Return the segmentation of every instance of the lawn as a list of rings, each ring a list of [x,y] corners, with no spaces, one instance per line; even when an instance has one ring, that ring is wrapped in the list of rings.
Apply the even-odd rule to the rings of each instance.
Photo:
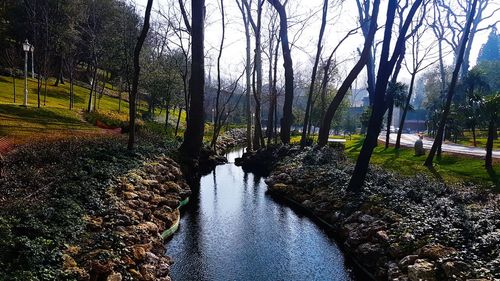
[[[500,189],[500,161],[496,161],[494,168],[495,173],[488,173],[484,167],[484,160],[477,157],[462,156],[444,153],[441,158],[435,160],[434,171],[422,166],[427,156],[414,156],[414,149],[406,148],[401,148],[398,154],[393,148],[385,149],[383,145],[379,145],[374,151],[370,163],[406,175],[414,175],[418,173],[428,174],[450,183],[469,181],[476,183],[488,185],[493,183]],[[352,135],[350,138],[346,136],[345,150],[348,157],[356,161],[363,144],[364,136],[360,135]],[[300,136],[291,136],[291,143],[300,143]],[[344,139],[344,136],[330,136],[330,138]],[[317,135],[312,138],[317,140]]]
[[[60,108],[69,109],[69,82],[58,86],[54,86],[55,79],[49,79],[47,85],[47,93],[45,107],[50,108]],[[0,104],[14,104],[13,86],[12,77],[0,76]],[[88,101],[90,90],[87,88],[76,85],[74,85],[74,91],[75,95],[74,104],[74,110],[77,111],[87,109]],[[101,100],[98,103],[98,109],[102,111],[118,111],[118,98],[103,95]],[[28,107],[36,107],[38,103],[37,92],[37,80],[29,78],[28,81]],[[24,91],[24,79],[16,79],[16,105],[23,105]],[[123,99],[121,108],[123,113],[128,113],[128,103]],[[41,107],[44,103],[44,86],[42,86],[41,95]]]
[[[476,131],[476,141],[477,147],[485,148],[486,147],[487,137],[487,131],[478,131],[480,130]],[[474,146],[473,141],[472,132],[468,131],[464,132],[464,136],[458,140],[458,144],[460,144],[466,146]],[[500,150],[500,139],[493,141],[493,149],[496,150]]]
[[[496,162],[493,173],[488,173],[484,167],[484,160],[480,158],[474,157],[462,156],[444,153],[441,158],[435,160],[434,171],[422,166],[427,156],[414,156],[414,149],[404,148],[397,152],[392,148],[386,149],[381,145],[375,148],[371,159],[371,163],[400,173],[406,175],[413,175],[417,173],[421,173],[428,174],[450,183],[465,181],[469,181],[481,184],[495,184],[498,188],[500,184],[500,162]],[[351,140],[347,140],[346,145],[346,152],[349,158],[356,159],[359,153],[363,143],[364,137],[359,135],[353,135]]]
[[[41,108],[37,107],[38,103],[37,90],[37,80],[33,79],[28,79],[28,107],[21,106],[24,98],[24,79],[16,79],[16,101],[14,104],[13,88],[12,77],[0,76],[0,136],[4,141],[7,137],[11,143],[21,143],[27,140],[37,139],[41,137],[55,137],[73,135],[92,134],[101,133],[100,129],[86,122],[82,117],[83,110],[87,108],[89,89],[80,86],[74,85],[75,101],[73,110],[69,110],[69,83],[55,87],[53,79],[49,79],[47,86],[47,94],[44,106],[44,89],[42,86],[41,97]],[[98,103],[100,112],[117,112],[118,108],[118,99],[113,97],[103,95],[102,99]],[[128,105],[126,101],[122,101],[122,114],[125,119],[128,112]]]

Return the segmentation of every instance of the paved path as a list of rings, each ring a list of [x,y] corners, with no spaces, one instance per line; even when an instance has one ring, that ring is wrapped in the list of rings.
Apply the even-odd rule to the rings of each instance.
[[[487,154],[484,148],[472,147],[464,146],[456,144],[450,144],[446,143],[442,145],[442,152],[448,152],[467,155],[483,157]],[[418,134],[402,134],[401,141],[401,145],[407,147],[414,147],[414,143],[418,138]],[[425,137],[423,141],[424,148],[427,150],[431,149],[433,143],[433,139]],[[390,143],[395,144],[397,136],[398,135],[394,133],[390,133]],[[500,159],[500,150],[493,150],[493,158],[497,158]],[[385,132],[382,132],[379,137],[379,140],[385,142],[385,138],[386,136]]]

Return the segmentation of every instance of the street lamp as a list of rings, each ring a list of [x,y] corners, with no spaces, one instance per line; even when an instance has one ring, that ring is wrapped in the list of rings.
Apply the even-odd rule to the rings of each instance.
[[[212,124],[216,123],[215,122],[215,114],[214,116],[215,112],[215,109],[211,109],[212,113]]]
[[[28,41],[27,38],[23,44],[23,50],[25,53],[25,81],[24,96],[24,100],[23,105],[27,107],[28,105],[28,80],[27,82],[28,73],[27,75],[28,69],[28,52],[32,51],[31,50],[31,46]]]

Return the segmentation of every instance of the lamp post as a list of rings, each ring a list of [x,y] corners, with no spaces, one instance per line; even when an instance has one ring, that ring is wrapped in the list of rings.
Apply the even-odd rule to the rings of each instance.
[[[35,79],[34,64],[34,51],[35,47],[32,45],[30,45],[31,58],[32,68],[32,79]]]
[[[23,44],[23,49],[25,53],[25,79],[24,98],[23,104],[26,108],[28,105],[28,83],[27,78],[28,80],[28,73],[27,75],[28,69],[28,52],[30,52],[31,48],[31,46],[28,41],[27,38]]]
[[[212,124],[216,123],[215,122],[215,109],[210,110],[212,111]]]

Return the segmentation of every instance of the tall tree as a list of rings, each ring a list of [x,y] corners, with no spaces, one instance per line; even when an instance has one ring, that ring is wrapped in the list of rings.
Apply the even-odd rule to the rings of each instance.
[[[366,64],[367,76],[367,89],[369,96],[370,105],[373,104],[374,95],[375,87],[375,64],[374,53],[375,45],[373,41],[370,47],[368,56],[368,60]],[[369,21],[372,16],[370,13],[370,6],[372,0],[356,0],[356,3],[358,11],[358,18],[359,24],[362,30],[362,33],[366,41],[369,37],[369,25],[364,24]]]
[[[493,169],[492,152],[493,154],[493,142],[495,137],[498,124],[500,120],[500,93],[487,97],[485,105],[486,105],[486,113],[488,125],[488,131],[486,147],[485,165],[486,169],[491,170]]]
[[[258,149],[265,145],[262,130],[261,118],[262,88],[263,71],[262,62],[262,45],[261,40],[262,18],[262,10],[265,0],[257,0],[257,11],[256,22],[251,13],[251,3],[246,0],[242,0],[242,2],[246,7],[247,17],[253,29],[255,40],[255,50],[253,74],[253,87],[255,106],[255,119],[253,141],[253,148]]]
[[[369,22],[365,22],[364,24],[369,26],[369,36],[365,38],[364,46],[358,61],[351,70],[343,82],[329,106],[323,118],[319,133],[318,142],[319,147],[327,144],[329,134],[332,120],[336,112],[350,88],[352,84],[368,62],[370,52],[377,28],[377,20],[380,4],[380,0],[375,0],[373,4],[372,16]]]
[[[429,60],[429,56],[435,47],[433,43],[425,46],[423,41],[423,37],[427,31],[427,28],[421,28],[412,33],[409,41],[410,45],[409,48],[411,52],[411,61],[409,62],[405,58],[405,66],[407,70],[411,77],[410,82],[408,94],[404,103],[403,112],[401,116],[396,140],[395,149],[399,149],[401,144],[401,138],[407,114],[411,106],[411,100],[414,92],[415,86],[416,76],[422,71],[434,64],[434,60],[432,57],[430,62]]]
[[[245,30],[246,48],[245,68],[246,70],[246,98],[245,102],[246,120],[246,134],[247,150],[252,151],[252,146],[251,119],[251,97],[250,99],[251,91],[251,42],[249,26],[249,21],[247,17],[246,5],[238,0],[236,0],[238,6],[242,15],[243,22]]]
[[[281,123],[280,138],[283,144],[289,144],[291,128],[293,121],[293,115],[292,111],[294,95],[294,80],[293,65],[288,37],[288,21],[285,7],[281,4],[279,0],[268,0],[271,5],[275,8],[279,15],[280,19],[280,35],[284,62],[285,76],[285,99],[283,107],[283,116],[280,123]]]
[[[398,19],[404,22],[393,48],[392,56],[390,56],[391,41],[396,12],[398,8],[398,0],[389,0],[388,4],[386,21],[384,33],[384,37],[380,59],[375,90],[374,102],[373,104],[366,137],[357,160],[353,174],[349,183],[348,190],[358,192],[362,190],[362,186],[365,180],[371,156],[376,145],[385,112],[387,110],[386,93],[390,77],[393,72],[398,59],[404,50],[406,35],[415,14],[422,4],[423,0],[415,0],[411,6],[405,18]]]
[[[190,100],[189,115],[187,122],[187,127],[184,136],[184,140],[179,150],[185,155],[197,159],[199,156],[203,140],[204,130],[204,91],[205,81],[204,58],[204,31],[205,9],[205,0],[192,0],[192,22],[191,26],[192,46],[191,75],[189,83],[189,91],[191,96]]]
[[[321,25],[317,45],[316,55],[311,76],[311,80],[310,85],[305,112],[303,127],[300,145],[302,148],[306,146],[307,140],[307,134],[311,108],[312,98],[314,91],[317,72],[318,66],[322,51],[323,47],[323,37],[326,25],[329,1],[325,0],[323,2],[323,8]]]
[[[446,98],[446,102],[441,116],[439,125],[435,139],[431,149],[426,160],[424,164],[425,166],[432,167],[433,161],[436,153],[438,149],[441,145],[443,140],[443,136],[444,130],[448,116],[450,112],[451,105],[457,82],[459,77],[459,73],[463,62],[469,36],[473,20],[474,20],[476,8],[478,0],[473,0],[472,7],[468,16],[466,24],[464,30],[456,61],[454,70]]]
[[[134,50],[134,57],[133,61],[134,67],[134,72],[132,84],[132,90],[129,96],[129,132],[128,149],[133,150],[135,145],[136,123],[136,118],[137,106],[136,101],[137,97],[139,80],[140,72],[140,56],[142,48],[150,27],[150,18],[153,0],[148,0],[145,12],[144,22],[142,30],[138,38],[137,43]],[[97,85],[97,80],[93,82]]]

